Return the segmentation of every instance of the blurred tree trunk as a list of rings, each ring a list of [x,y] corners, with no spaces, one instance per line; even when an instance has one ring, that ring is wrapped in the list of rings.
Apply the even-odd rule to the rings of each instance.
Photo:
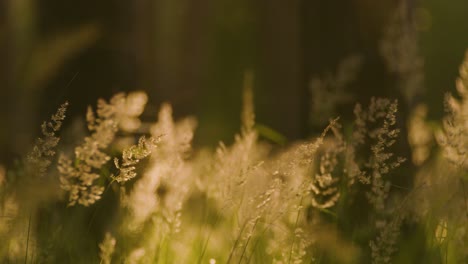
[[[0,129],[0,163],[6,162],[8,154],[7,149],[8,144],[7,143],[8,133],[7,129],[8,111],[8,101],[10,89],[9,71],[10,71],[9,63],[11,59],[9,56],[8,30],[7,11],[7,1],[0,1],[0,58],[2,58],[2,62],[0,64],[0,122],[2,125]]]
[[[151,101],[157,106],[163,101],[167,101],[172,104],[177,115],[193,114],[196,109],[197,96],[203,84],[206,67],[206,57],[209,26],[207,23],[210,16],[210,0],[193,2],[184,0],[146,0],[133,2],[130,16],[132,24],[125,46],[133,54],[135,89],[143,89],[149,92]]]
[[[172,98],[175,105],[179,110],[182,115],[188,115],[199,114],[202,107],[200,95],[208,84],[208,69],[210,66],[209,58],[211,57],[210,50],[210,42],[212,39],[210,35],[212,26],[213,4],[213,0],[201,0],[199,1],[186,1],[185,15],[181,33],[180,57],[179,61],[180,67],[179,75],[175,77],[177,84],[178,92]]]
[[[132,2],[129,10],[128,19],[129,24],[127,34],[121,37],[125,44],[127,52],[133,56],[133,69],[129,69],[133,72],[134,78],[134,89],[151,89],[156,86],[156,75],[154,74],[156,61],[155,56],[155,50],[156,40],[154,35],[156,24],[156,17],[155,15],[157,3],[162,1],[143,0]],[[121,4],[123,9],[130,3],[126,2]]]
[[[258,113],[259,119],[269,126],[285,135],[290,139],[297,139],[306,136],[307,101],[304,88],[303,49],[302,43],[301,4],[300,0],[287,1],[273,0],[257,1],[256,10],[258,21],[258,71],[260,87],[259,96],[256,101],[261,106]]]
[[[33,0],[8,0],[1,2],[3,15],[2,31],[4,35],[2,42],[3,50],[5,61],[1,62],[6,68],[1,70],[4,75],[2,83],[2,96],[4,101],[2,104],[2,122],[4,122],[2,129],[2,160],[8,163],[14,160],[16,155],[24,153],[30,145],[32,136],[28,133],[33,130],[33,123],[35,111],[37,103],[33,95],[29,93],[29,89],[24,81],[27,60],[29,59],[32,44],[35,38],[34,24],[35,20],[35,6]]]

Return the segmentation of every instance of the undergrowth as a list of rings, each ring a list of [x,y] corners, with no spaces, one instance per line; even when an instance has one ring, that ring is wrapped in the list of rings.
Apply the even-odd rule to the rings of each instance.
[[[279,146],[263,138],[256,128],[253,103],[252,76],[246,75],[241,129],[230,146],[221,142],[216,150],[192,149],[191,144],[197,122],[191,117],[174,121],[170,104],[162,104],[155,123],[139,119],[148,100],[144,92],[114,95],[109,101],[99,100],[96,109],[89,108],[86,117],[89,133],[75,146],[62,146],[58,135],[69,103],[64,103],[50,119],[42,125],[42,133],[28,155],[13,167],[0,167],[0,258],[3,263],[326,263],[468,263],[467,145],[468,132],[468,56],[461,68],[457,84],[458,98],[448,95],[445,100],[447,114],[440,125],[432,125],[425,120],[427,109],[423,104],[417,107],[408,121],[408,135],[402,135],[398,120],[398,102],[392,99],[376,98],[354,107],[355,122],[343,124],[338,117],[331,117],[318,136],[287,146]],[[415,168],[414,175],[402,175],[414,181],[408,186],[399,186],[394,179],[408,171],[401,169],[412,163]],[[397,146],[408,140],[413,154],[409,157],[400,157]]]

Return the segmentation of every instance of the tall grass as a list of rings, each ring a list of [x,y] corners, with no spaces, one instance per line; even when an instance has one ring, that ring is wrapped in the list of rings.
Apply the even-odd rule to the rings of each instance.
[[[252,76],[246,75],[241,129],[230,146],[221,142],[216,150],[192,149],[191,144],[197,121],[191,117],[174,121],[170,104],[163,104],[154,123],[139,120],[148,97],[142,92],[115,95],[109,101],[99,100],[95,111],[89,107],[86,117],[89,133],[76,146],[60,145],[58,134],[65,116],[67,104],[62,105],[49,121],[42,126],[42,134],[27,156],[13,167],[0,167],[0,260],[7,263],[288,263],[463,263],[468,261],[468,216],[466,158],[468,95],[468,54],[457,81],[458,99],[452,96],[446,98],[447,114],[439,126],[426,122],[424,105],[418,108],[409,120],[409,135],[402,135],[398,120],[398,101],[382,98],[373,98],[366,104],[355,104],[353,123],[341,123],[338,118],[332,117],[319,136],[287,146],[278,146],[265,139],[256,129],[253,103]],[[404,175],[415,181],[407,187],[398,185],[395,179],[412,160],[416,169],[414,175]],[[413,152],[412,157],[400,157],[397,145],[407,137]]]

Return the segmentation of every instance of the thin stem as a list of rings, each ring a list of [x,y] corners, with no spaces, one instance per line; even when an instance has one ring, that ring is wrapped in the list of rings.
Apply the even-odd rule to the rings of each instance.
[[[466,192],[464,183],[463,179],[460,178],[460,180],[462,187],[465,204],[466,210],[465,214],[466,212],[466,216],[468,219],[468,204]]]
[[[91,225],[94,220],[95,217],[100,206],[98,205],[100,204],[98,204],[95,209],[91,218],[88,224],[87,230],[88,234],[90,231]],[[115,180],[113,179],[107,186],[104,191],[103,190],[102,196],[104,196],[105,192],[108,190],[111,185]]]
[[[239,234],[238,235],[231,250],[227,261],[226,262],[227,264],[230,263],[230,262],[232,258],[236,247],[239,242],[241,235],[243,232],[243,231],[247,224],[247,220],[242,227]]]
[[[255,221],[251,231],[251,233],[248,238],[245,244],[240,258],[238,263],[241,263],[241,261],[246,251],[248,245],[252,236],[252,234],[255,229],[259,219],[258,217]]]
[[[201,263],[204,255],[207,249],[209,241],[211,237],[212,230],[211,229],[207,235],[207,237],[205,243],[203,245],[202,251],[199,257],[198,263]],[[220,213],[216,213],[214,226],[215,224],[215,227],[218,223],[221,217],[220,218]]]
[[[299,208],[301,208],[304,196],[301,196],[301,199],[299,205],[298,211],[295,222],[294,229],[294,233],[297,227],[300,215],[301,209]],[[291,246],[289,257],[288,263],[292,262],[291,261],[293,249],[296,237],[294,234],[293,240]]]
[[[31,223],[32,213],[30,213],[29,218],[28,226],[27,239],[26,249],[25,258],[25,264],[27,263],[28,256],[29,244],[30,231],[31,227]]]

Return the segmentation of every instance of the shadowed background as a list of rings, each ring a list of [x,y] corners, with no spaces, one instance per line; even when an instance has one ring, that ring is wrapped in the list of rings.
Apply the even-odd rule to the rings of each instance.
[[[255,104],[258,123],[282,134],[289,140],[304,138],[324,128],[323,122],[313,121],[339,115],[346,121],[351,115],[352,106],[356,101],[367,102],[370,96],[386,96],[401,99],[403,113],[421,101],[428,102],[431,118],[439,118],[443,112],[442,96],[447,91],[453,90],[458,67],[468,46],[468,21],[466,14],[468,2],[461,0],[445,2],[430,0],[408,0],[404,3],[395,38],[387,43],[398,42],[402,37],[398,35],[400,29],[410,28],[414,52],[402,57],[412,62],[415,54],[422,57],[424,63],[409,67],[408,71],[391,71],[382,53],[382,44],[391,25],[392,16],[403,1],[334,0],[250,1],[179,0],[103,1],[3,0],[0,4],[0,150],[0,162],[8,163],[27,151],[27,147],[39,133],[39,125],[65,100],[70,102],[69,116],[84,116],[87,105],[93,105],[99,97],[107,98],[119,91],[144,90],[150,95],[150,105],[145,118],[154,121],[160,103],[166,101],[173,104],[175,116],[195,115],[200,120],[195,142],[199,145],[214,145],[220,140],[229,141],[239,126],[240,101],[244,71],[251,70],[255,77]],[[315,90],[311,88],[314,78],[325,78],[331,74],[336,79],[338,65],[351,56],[358,59],[356,74],[339,92],[348,96],[334,100],[335,111],[314,111],[318,103],[332,100],[329,95],[318,101],[314,91],[322,91],[319,84]],[[422,73],[425,79],[416,81],[418,89],[408,100],[398,83],[408,75],[414,77],[416,71]]]

